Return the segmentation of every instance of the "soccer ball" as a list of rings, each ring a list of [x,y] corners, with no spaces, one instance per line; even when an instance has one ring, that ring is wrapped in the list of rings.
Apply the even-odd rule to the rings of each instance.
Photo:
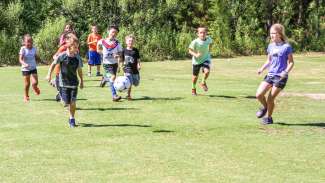
[[[118,76],[115,80],[113,85],[115,89],[116,90],[120,92],[124,92],[128,90],[130,88],[131,84],[130,79],[129,81],[128,77],[124,76]]]

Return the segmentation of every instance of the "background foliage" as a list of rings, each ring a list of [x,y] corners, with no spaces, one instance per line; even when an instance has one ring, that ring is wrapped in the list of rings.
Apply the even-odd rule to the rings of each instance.
[[[109,24],[119,24],[121,31],[118,38],[124,43],[124,36],[131,33],[135,34],[137,38],[137,46],[141,51],[144,60],[151,61],[170,59],[180,59],[188,56],[187,48],[191,40],[195,38],[195,28],[199,25],[205,25],[209,27],[209,33],[215,42],[212,49],[213,56],[226,56],[260,54],[265,54],[265,48],[268,43],[268,30],[273,23],[282,23],[286,28],[286,32],[296,52],[303,51],[325,51],[325,0],[286,0],[282,1],[274,0],[245,0],[241,1],[237,0],[226,1],[222,0],[202,0],[198,1],[186,0],[113,0],[109,1],[103,0],[53,0],[49,1],[43,0],[36,1],[28,0],[2,0],[0,4],[0,65],[13,65],[18,63],[17,55],[21,42],[21,37],[26,33],[32,34],[43,59],[48,61],[55,52],[57,47],[57,41],[65,23],[72,22],[82,43],[81,48],[82,55],[86,55],[86,48],[85,42],[91,24],[98,24],[101,34],[106,35],[106,29]]]

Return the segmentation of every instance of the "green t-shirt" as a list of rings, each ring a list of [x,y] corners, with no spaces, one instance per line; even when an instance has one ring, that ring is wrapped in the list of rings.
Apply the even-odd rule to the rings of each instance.
[[[211,58],[209,50],[209,46],[212,42],[212,39],[209,37],[207,37],[204,41],[198,38],[192,41],[190,45],[189,44],[189,49],[192,49],[193,51],[200,52],[201,54],[201,56],[197,58],[193,56],[192,59],[192,64],[195,65],[201,64],[206,61],[210,61]]]

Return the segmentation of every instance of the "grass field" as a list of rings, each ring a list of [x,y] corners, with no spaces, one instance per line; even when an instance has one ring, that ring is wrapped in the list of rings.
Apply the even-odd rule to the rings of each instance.
[[[85,88],[79,91],[76,118],[80,126],[74,129],[68,128],[68,112],[61,104],[54,101],[55,90],[46,83],[44,79],[48,67],[39,67],[41,96],[32,95],[30,103],[23,103],[23,82],[19,67],[0,67],[1,88],[0,93],[0,182],[102,182],[125,183],[200,183],[239,182],[252,183],[256,182],[271,183],[325,183],[325,54],[312,54],[310,55],[295,55],[295,67],[282,96],[278,98],[274,115],[275,124],[268,126],[260,125],[254,114],[259,106],[254,97],[256,89],[263,77],[256,74],[257,69],[265,60],[266,56],[242,57],[231,59],[214,59],[212,72],[208,81],[209,90],[206,94],[198,88],[199,97],[191,97],[191,61],[174,61],[143,63],[140,86],[133,90],[134,101],[123,100],[113,104],[108,88],[98,87],[100,77],[85,77]]]

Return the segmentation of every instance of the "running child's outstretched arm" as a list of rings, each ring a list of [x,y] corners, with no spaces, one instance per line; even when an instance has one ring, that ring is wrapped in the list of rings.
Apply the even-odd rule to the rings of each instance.
[[[22,65],[24,67],[28,67],[29,65],[25,62],[24,57],[23,53],[22,55],[21,53],[19,56],[19,61]]]
[[[56,64],[56,61],[53,61],[50,66],[50,67],[48,71],[48,75],[47,73],[46,80],[49,82],[51,82],[51,76],[53,71]]]
[[[261,74],[270,64],[271,60],[271,56],[269,54],[265,63],[264,63],[262,67],[258,69],[258,74]]]

